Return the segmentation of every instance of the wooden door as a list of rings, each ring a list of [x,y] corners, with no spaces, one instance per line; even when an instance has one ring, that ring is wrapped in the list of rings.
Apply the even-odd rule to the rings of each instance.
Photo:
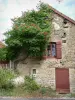
[[[60,93],[66,93],[70,92],[69,79],[69,69],[63,68],[56,68],[56,91]]]

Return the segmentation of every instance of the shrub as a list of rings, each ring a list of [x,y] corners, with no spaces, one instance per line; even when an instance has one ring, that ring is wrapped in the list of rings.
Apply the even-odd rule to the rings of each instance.
[[[47,92],[47,88],[43,87],[40,88],[40,93],[43,94],[45,94]]]
[[[55,96],[55,92],[56,94],[55,90],[54,90],[50,87],[46,87],[42,86],[44,87],[40,87],[40,91],[39,91],[42,95]]]
[[[11,78],[12,80],[15,76],[14,72],[12,70],[6,69],[0,69],[0,88],[7,89],[14,87],[13,86],[12,81],[11,83]]]
[[[39,85],[34,81],[36,80],[34,80],[28,76],[25,77],[25,82],[24,86],[25,90],[26,90],[30,92],[38,90],[40,88]]]

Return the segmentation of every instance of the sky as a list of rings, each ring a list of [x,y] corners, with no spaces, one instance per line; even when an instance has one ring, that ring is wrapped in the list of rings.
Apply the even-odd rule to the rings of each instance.
[[[36,9],[36,7],[39,2],[39,0],[0,0],[0,41],[3,41],[4,37],[5,38],[3,34],[5,32],[11,29],[12,23],[11,19],[18,16],[21,16],[22,12],[22,11],[33,10],[31,9]],[[61,0],[61,3],[58,2],[58,0],[41,0],[41,2],[47,3],[59,11],[66,15],[75,20],[75,0]]]

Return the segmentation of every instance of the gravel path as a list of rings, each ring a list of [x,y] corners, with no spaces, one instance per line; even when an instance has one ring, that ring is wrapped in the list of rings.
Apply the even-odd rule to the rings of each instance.
[[[75,100],[75,98],[71,98],[67,99],[68,98],[57,99],[45,98],[19,98],[7,97],[0,97],[0,100]]]

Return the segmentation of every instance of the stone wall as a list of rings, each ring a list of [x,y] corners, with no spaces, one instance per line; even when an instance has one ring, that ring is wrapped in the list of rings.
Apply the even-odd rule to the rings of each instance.
[[[69,74],[70,78],[69,76],[70,82],[70,91],[71,93],[75,93],[75,68],[70,68],[69,70]]]
[[[37,82],[38,83],[43,85],[44,86],[51,86],[54,90],[55,88],[55,68],[50,67],[52,68],[50,68],[48,63],[49,62],[45,60],[43,61],[39,61],[39,62],[34,60],[28,59],[28,61],[26,65],[24,64],[18,64],[17,68],[21,74],[22,75],[28,75],[33,76]],[[36,69],[36,74],[34,77],[33,75],[33,69]],[[26,61],[27,61],[27,60],[26,59]]]
[[[56,14],[53,14],[53,16],[52,25],[53,25],[51,37],[50,41],[53,42],[61,41],[62,43],[62,59],[49,58],[45,60],[38,61],[34,59],[29,59],[29,58],[23,61],[24,62],[19,62],[17,66],[17,68],[22,75],[28,75],[32,76],[33,70],[34,69],[36,69],[36,72],[35,79],[38,83],[43,85],[46,86],[50,86],[54,89],[56,89],[56,84],[55,80],[56,82],[55,75],[55,68],[69,68],[69,74],[70,86],[70,90],[71,92],[75,92],[75,76],[74,78],[75,74],[75,25],[71,23],[68,21],[67,20],[67,24],[65,24],[63,23],[64,19]]]

